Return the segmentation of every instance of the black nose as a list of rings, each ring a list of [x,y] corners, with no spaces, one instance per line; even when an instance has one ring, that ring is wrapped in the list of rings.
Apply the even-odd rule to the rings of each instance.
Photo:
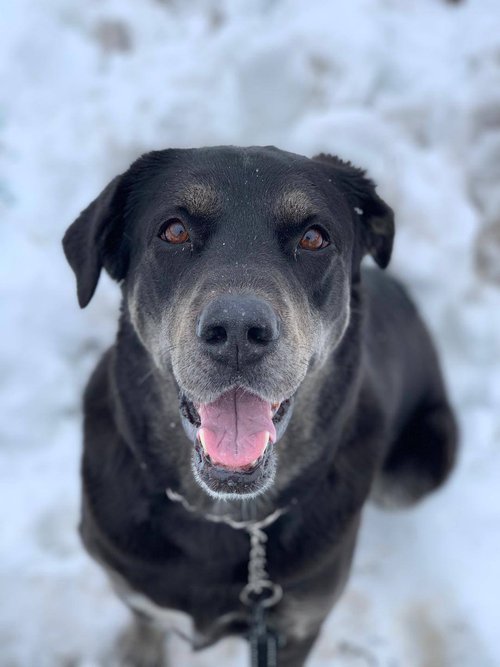
[[[208,304],[202,311],[197,324],[197,334],[204,348],[214,359],[231,365],[239,369],[260,359],[271,349],[279,337],[279,325],[277,316],[270,304],[258,298],[246,296],[222,295]]]

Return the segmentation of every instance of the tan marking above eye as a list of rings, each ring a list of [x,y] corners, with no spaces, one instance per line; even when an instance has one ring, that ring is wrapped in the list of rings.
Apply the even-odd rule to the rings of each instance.
[[[194,182],[188,184],[182,191],[178,205],[184,207],[191,216],[202,217],[213,217],[220,213],[222,209],[222,197],[216,189],[208,184]]]
[[[176,244],[182,244],[188,242],[190,238],[189,234],[183,222],[177,218],[171,218],[160,234],[160,239],[169,243]]]
[[[290,190],[283,193],[274,204],[274,212],[277,218],[286,222],[291,222],[299,224],[309,217],[313,215],[316,211],[306,192],[298,189]]]
[[[302,237],[299,243],[300,248],[307,250],[313,251],[321,249],[330,244],[322,232],[318,228],[312,227],[306,231]]]

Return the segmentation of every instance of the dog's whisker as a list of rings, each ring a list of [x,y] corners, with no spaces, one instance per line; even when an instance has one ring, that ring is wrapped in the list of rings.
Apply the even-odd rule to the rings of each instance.
[[[155,369],[151,369],[143,376],[137,381],[137,383],[139,386],[145,383],[148,379],[154,375],[155,371]]]

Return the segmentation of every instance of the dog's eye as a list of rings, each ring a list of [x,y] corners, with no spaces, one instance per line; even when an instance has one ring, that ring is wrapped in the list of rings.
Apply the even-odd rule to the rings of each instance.
[[[182,244],[188,242],[190,239],[189,234],[181,220],[177,218],[169,219],[159,234],[160,239],[169,243],[176,244]]]
[[[323,248],[330,244],[324,233],[319,229],[315,227],[310,227],[304,234],[299,243],[299,247],[305,250],[315,251]]]

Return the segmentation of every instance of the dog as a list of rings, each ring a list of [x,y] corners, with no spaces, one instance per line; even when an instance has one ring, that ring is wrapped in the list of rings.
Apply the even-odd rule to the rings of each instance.
[[[326,616],[340,595],[348,577],[363,505],[370,496],[385,506],[410,505],[443,484],[453,466],[457,448],[457,428],[430,335],[402,285],[383,271],[390,261],[394,235],[394,215],[364,171],[325,153],[311,159],[271,147],[154,150],[144,155],[113,180],[66,231],[62,246],[76,276],[79,305],[84,308],[93,296],[102,267],[120,284],[123,297],[117,339],[96,367],[84,394],[83,504],[80,531],[87,550],[106,569],[116,590],[133,611],[133,625],[120,643],[121,661],[135,665],[164,665],[164,627],[187,633],[195,649],[207,646],[229,634],[247,635],[253,624],[241,593],[248,583],[249,535],[258,523],[266,541],[260,576],[276,595],[265,621],[280,637],[275,661],[287,667],[303,666]],[[377,266],[360,267],[365,255],[370,255]]]

